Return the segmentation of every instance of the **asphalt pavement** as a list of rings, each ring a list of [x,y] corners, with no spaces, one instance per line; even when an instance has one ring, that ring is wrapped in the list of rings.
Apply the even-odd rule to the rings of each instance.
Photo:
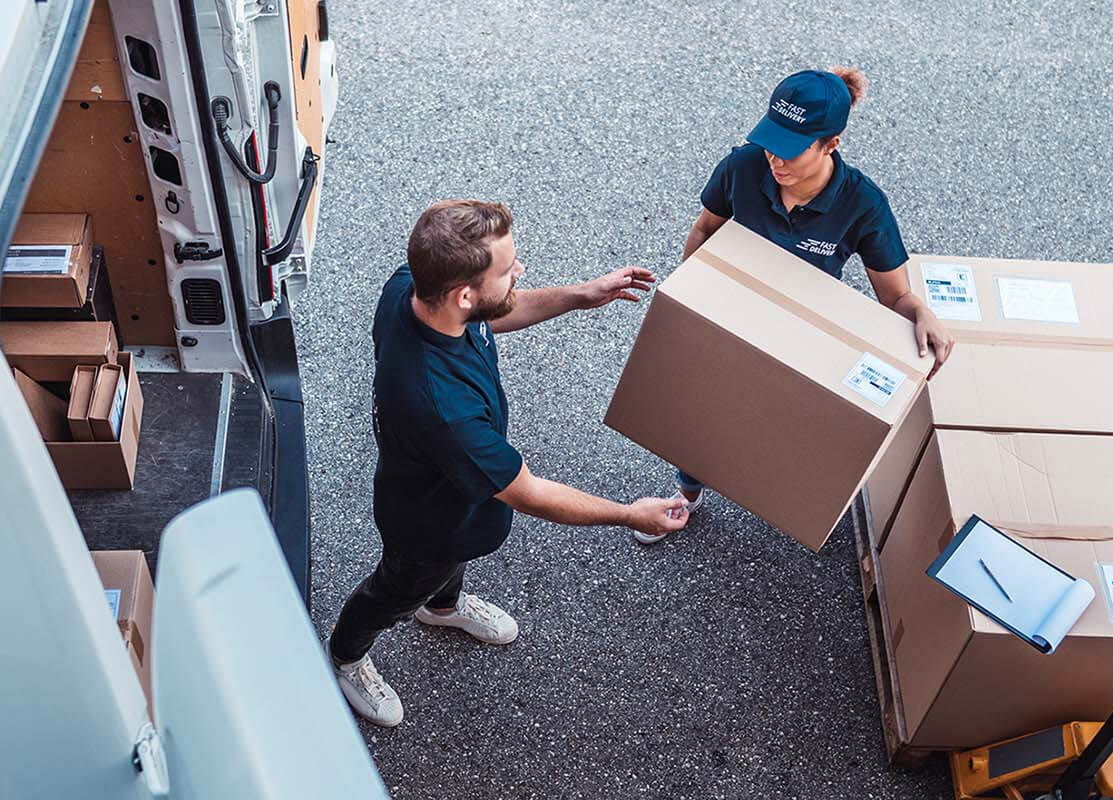
[[[643,264],[665,277],[675,266],[709,171],[758,121],[776,81],[797,69],[846,64],[861,67],[872,81],[866,102],[853,111],[841,152],[887,191],[910,251],[1113,262],[1108,236],[1113,203],[1108,167],[1113,99],[1113,6],[1097,2],[902,0],[801,2],[439,2],[330,0],[331,31],[339,49],[340,103],[330,135],[313,280],[296,311],[306,404],[313,506],[313,621],[326,637],[349,590],[374,566],[380,545],[372,520],[371,478],[377,453],[370,430],[371,318],[382,283],[404,259],[406,236],[421,210],[436,199],[465,196],[504,201],[513,209],[525,288],[584,280],[626,264]],[[395,730],[361,727],[394,798],[943,798],[951,792],[942,760],[912,772],[887,767],[849,520],[816,556],[721,497],[713,497],[686,531],[652,548],[639,547],[623,529],[572,529],[518,515],[506,546],[471,566],[466,587],[515,614],[522,636],[505,649],[483,646],[454,631],[401,624],[376,644],[375,661],[402,697],[407,719]],[[534,473],[620,500],[673,491],[670,468],[602,424],[603,414],[648,302],[578,313],[499,339],[503,377],[511,405],[511,437]],[[865,276],[855,260],[845,280],[865,290]]]

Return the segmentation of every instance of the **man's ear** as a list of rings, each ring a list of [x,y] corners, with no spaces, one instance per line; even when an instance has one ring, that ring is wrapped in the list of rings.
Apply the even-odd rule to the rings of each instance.
[[[465,312],[470,312],[474,310],[478,294],[474,288],[468,285],[463,285],[451,291],[448,297],[448,302],[457,308]]]
[[[839,135],[836,135],[829,140],[826,149],[826,154],[829,154],[835,151],[841,143],[841,139]]]

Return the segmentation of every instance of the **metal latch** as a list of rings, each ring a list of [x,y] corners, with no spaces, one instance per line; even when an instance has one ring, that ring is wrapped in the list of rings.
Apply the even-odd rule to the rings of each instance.
[[[132,762],[153,797],[169,797],[170,789],[166,758],[159,735],[151,722],[146,722],[140,730],[133,753]]]
[[[177,263],[181,264],[185,261],[206,261],[218,258],[223,255],[222,249],[210,249],[207,242],[179,242],[174,244],[174,253]]]

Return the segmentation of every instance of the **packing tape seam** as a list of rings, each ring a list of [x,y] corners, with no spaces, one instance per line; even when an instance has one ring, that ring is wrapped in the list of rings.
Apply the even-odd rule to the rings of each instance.
[[[1030,523],[988,521],[991,525],[1021,538],[1038,539],[1054,539],[1076,541],[1106,541],[1113,540],[1113,526],[1091,525],[1061,525]]]
[[[861,337],[825,318],[803,304],[734,266],[704,248],[699,248],[692,257],[739,283],[792,314],[833,336],[854,349],[871,354],[883,361],[899,368],[916,381],[926,378],[925,372],[881,350]]]
[[[997,345],[1019,345],[1052,348],[1113,351],[1113,341],[1096,337],[1052,337],[1048,335],[1013,333],[995,333],[965,329],[949,328],[958,343]]]

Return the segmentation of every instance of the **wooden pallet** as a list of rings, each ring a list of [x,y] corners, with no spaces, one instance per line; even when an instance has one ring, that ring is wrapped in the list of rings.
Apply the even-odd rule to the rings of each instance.
[[[879,556],[867,495],[864,489],[852,505],[853,527],[863,593],[867,626],[877,686],[883,735],[890,763],[905,768],[915,768],[923,765],[936,751],[912,747],[909,743],[892,646],[892,639],[885,597],[884,581],[879,569]]]

